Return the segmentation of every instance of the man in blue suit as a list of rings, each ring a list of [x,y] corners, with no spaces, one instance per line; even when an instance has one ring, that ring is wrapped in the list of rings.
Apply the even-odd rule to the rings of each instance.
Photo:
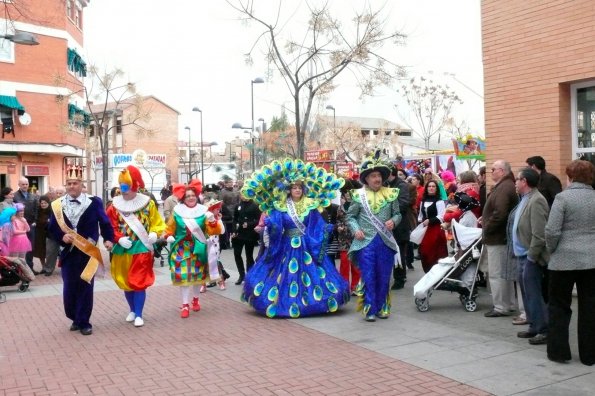
[[[109,251],[113,245],[113,229],[104,209],[103,203],[100,198],[83,193],[82,168],[74,167],[68,170],[66,185],[67,194],[60,199],[55,200],[52,204],[52,213],[49,224],[49,235],[61,244],[61,272],[64,286],[63,293],[63,299],[66,316],[72,320],[71,331],[79,331],[84,335],[92,335],[92,326],[90,321],[93,305],[94,274],[101,259],[101,255],[96,245],[99,238],[99,229],[104,241],[104,245]]]

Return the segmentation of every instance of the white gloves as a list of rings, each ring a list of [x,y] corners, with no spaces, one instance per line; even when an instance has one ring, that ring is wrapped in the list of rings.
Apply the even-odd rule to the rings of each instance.
[[[130,241],[129,237],[125,236],[127,237],[122,237],[118,240],[118,244],[124,248],[125,249],[130,249],[132,246],[132,241]]]
[[[154,232],[150,232],[148,235],[148,243],[151,244],[151,245],[156,243],[158,238],[157,239],[157,234]]]
[[[207,211],[205,215],[206,217],[207,222],[211,223],[215,221],[215,217],[213,213]]]
[[[168,244],[173,244],[171,243],[175,242],[175,237],[173,236],[168,236],[166,241],[167,241]]]

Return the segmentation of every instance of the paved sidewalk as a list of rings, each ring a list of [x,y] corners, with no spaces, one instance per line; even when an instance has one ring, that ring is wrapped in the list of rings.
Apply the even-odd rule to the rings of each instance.
[[[393,293],[394,314],[389,320],[366,323],[354,310],[354,300],[335,315],[288,320],[270,320],[258,316],[247,306],[239,302],[240,287],[234,285],[232,251],[223,251],[223,260],[232,277],[225,292],[211,289],[201,297],[202,311],[180,320],[178,290],[170,285],[168,270],[156,265],[157,285],[149,289],[145,316],[146,326],[138,329],[123,321],[128,311],[123,296],[110,279],[97,280],[93,318],[94,334],[88,337],[68,331],[69,322],[63,315],[60,295],[61,285],[59,276],[39,277],[27,292],[19,294],[14,287],[6,287],[7,302],[0,305],[2,343],[0,347],[0,395],[27,394],[51,395],[74,394],[160,394],[301,395],[320,394],[389,395],[465,394],[589,395],[595,383],[595,368],[583,366],[577,359],[576,346],[572,345],[574,358],[570,364],[560,365],[547,361],[544,346],[532,346],[515,336],[521,326],[512,326],[509,318],[483,318],[490,297],[482,290],[479,312],[465,313],[454,293],[436,292],[432,298],[430,311],[422,314],[415,309],[411,290],[422,271],[410,271],[406,289]]]

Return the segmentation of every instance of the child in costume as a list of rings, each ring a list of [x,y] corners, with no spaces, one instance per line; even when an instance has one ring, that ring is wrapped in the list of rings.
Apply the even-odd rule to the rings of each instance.
[[[157,236],[162,234],[165,229],[165,224],[154,203],[149,196],[137,192],[141,188],[145,187],[139,170],[131,164],[121,172],[118,179],[121,195],[115,196],[107,212],[114,231],[114,240],[117,241],[112,250],[112,257],[111,274],[118,287],[123,290],[130,309],[129,313],[126,317],[126,322],[133,322],[137,328],[145,325],[142,316],[146,295],[146,289],[154,283],[155,277],[153,270],[153,245],[157,240]]]
[[[192,303],[192,310],[196,312],[200,310],[199,295],[199,286],[209,281],[209,274],[215,282],[219,277],[216,262],[213,270],[209,270],[209,264],[207,250],[209,236],[222,234],[223,224],[218,218],[203,205],[199,204],[199,197],[202,190],[202,183],[198,180],[192,180],[187,186],[177,184],[173,185],[173,194],[178,197],[179,203],[174,207],[172,215],[168,220],[166,234],[168,243],[172,244],[170,251],[169,262],[173,286],[180,286],[182,301],[181,318],[188,318],[190,309],[189,300],[190,286],[193,286],[194,296]]]
[[[329,205],[330,201],[345,181],[310,163],[305,163],[300,160],[287,159],[282,162],[274,161],[253,174],[253,177],[245,182],[242,191],[243,196],[256,202],[262,211],[268,213],[265,222],[269,237],[269,245],[264,253],[246,275],[242,298],[258,312],[270,318],[277,317],[294,318],[337,311],[338,307],[349,300],[349,286],[337,271],[326,252],[333,226],[325,222],[318,210]]]
[[[30,241],[27,236],[27,232],[30,232],[30,227],[25,218],[24,215],[25,206],[21,203],[15,204],[16,210],[16,214],[11,219],[11,224],[12,230],[9,245],[10,255],[14,257],[25,258],[26,253],[32,251],[32,246]]]

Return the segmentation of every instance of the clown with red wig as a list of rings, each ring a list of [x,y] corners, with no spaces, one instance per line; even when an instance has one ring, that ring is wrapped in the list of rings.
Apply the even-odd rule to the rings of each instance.
[[[202,189],[202,183],[194,178],[188,185],[174,184],[173,193],[180,202],[174,207],[172,216],[168,219],[166,233],[168,243],[172,243],[169,261],[172,282],[174,286],[180,286],[182,301],[181,318],[188,318],[190,309],[189,300],[189,286],[193,286],[194,296],[192,302],[192,311],[200,311],[199,294],[201,285],[210,280],[215,282],[220,278],[216,260],[213,266],[209,267],[207,247],[209,237],[223,233],[223,223],[205,206],[199,203],[199,199]]]
[[[153,270],[153,245],[157,240],[157,236],[162,234],[165,229],[165,224],[156,206],[149,196],[137,192],[140,188],[144,188],[144,183],[138,169],[130,165],[121,172],[118,178],[121,194],[114,197],[112,205],[108,209],[107,213],[114,230],[114,240],[117,241],[112,250],[111,274],[118,287],[124,291],[130,310],[126,318],[126,322],[133,322],[136,327],[144,326],[142,314],[146,297],[146,289],[154,283],[155,277]]]

